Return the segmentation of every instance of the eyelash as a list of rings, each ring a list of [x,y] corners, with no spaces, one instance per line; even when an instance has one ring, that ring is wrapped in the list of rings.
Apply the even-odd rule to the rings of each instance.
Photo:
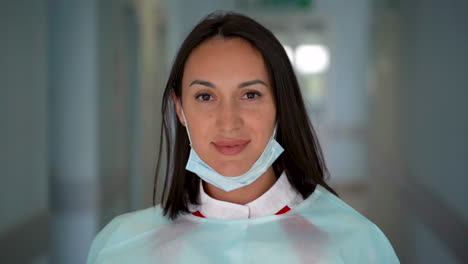
[[[247,100],[253,100],[257,99],[257,98],[262,96],[263,95],[259,92],[255,91],[248,91],[242,96],[244,97],[249,94],[254,94],[255,97],[253,98],[244,98]],[[203,100],[203,97],[206,96],[210,96],[212,98],[213,96],[207,93],[200,93],[195,96],[196,99],[202,102],[207,102],[211,100]]]
[[[201,93],[197,95],[196,94],[195,98],[200,101],[205,102],[209,101],[210,100],[205,100],[201,99],[205,96],[207,96],[214,97],[207,93]]]
[[[263,95],[259,92],[255,91],[250,91],[248,92],[247,92],[243,95],[245,96],[249,94],[253,94],[256,96],[253,98],[245,98],[248,100],[253,100],[257,99],[257,98],[262,96]]]

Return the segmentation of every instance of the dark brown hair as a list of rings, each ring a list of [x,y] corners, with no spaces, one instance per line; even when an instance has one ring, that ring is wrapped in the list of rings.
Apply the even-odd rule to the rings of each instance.
[[[162,123],[159,153],[153,191],[153,201],[156,205],[156,188],[158,173],[161,163],[162,148],[164,135],[167,156],[165,178],[162,200],[163,214],[174,220],[181,212],[188,212],[188,203],[197,204],[199,195],[200,179],[197,175],[185,169],[190,150],[188,138],[185,128],[178,122],[172,95],[173,91],[180,99],[182,90],[182,78],[186,61],[193,49],[205,41],[213,37],[218,36],[226,38],[239,37],[248,41],[259,50],[262,55],[273,86],[277,109],[277,133],[276,140],[282,145],[285,150],[272,166],[278,176],[284,168],[289,181],[296,191],[305,199],[314,191],[318,183],[336,195],[336,192],[324,182],[328,175],[321,150],[313,127],[307,115],[298,83],[291,64],[282,45],[270,31],[249,17],[235,13],[213,13],[204,18],[189,34],[180,47],[172,67],[163,97],[162,110],[163,119]]]

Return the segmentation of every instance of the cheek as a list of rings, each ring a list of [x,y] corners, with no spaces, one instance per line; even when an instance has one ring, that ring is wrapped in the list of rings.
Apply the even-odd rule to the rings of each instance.
[[[276,116],[274,108],[270,109],[264,109],[257,111],[251,112],[245,115],[245,122],[249,128],[255,135],[255,136],[259,138],[263,138],[264,139],[259,141],[267,141],[271,135],[275,124],[275,120]]]
[[[195,146],[200,148],[206,140],[214,131],[215,119],[215,115],[211,113],[194,112],[190,117],[190,121],[189,127],[193,142]]]

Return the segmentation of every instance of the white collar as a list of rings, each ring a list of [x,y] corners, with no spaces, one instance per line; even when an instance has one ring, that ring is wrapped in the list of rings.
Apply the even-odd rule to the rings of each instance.
[[[200,206],[194,207],[192,212],[198,211],[205,217],[219,219],[241,219],[261,217],[275,214],[286,206],[293,207],[303,201],[302,196],[295,191],[289,182],[284,171],[276,182],[268,191],[252,202],[242,205],[214,199],[205,193],[202,182],[200,185]]]

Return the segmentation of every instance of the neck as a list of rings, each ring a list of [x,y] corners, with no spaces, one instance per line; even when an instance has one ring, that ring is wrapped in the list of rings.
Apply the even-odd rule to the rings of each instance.
[[[257,180],[250,184],[246,186],[227,192],[217,187],[206,182],[203,182],[204,191],[210,196],[215,199],[219,200],[243,205],[248,203],[258,198],[273,186],[277,179],[274,172],[273,167],[270,166],[265,173],[262,174]]]

